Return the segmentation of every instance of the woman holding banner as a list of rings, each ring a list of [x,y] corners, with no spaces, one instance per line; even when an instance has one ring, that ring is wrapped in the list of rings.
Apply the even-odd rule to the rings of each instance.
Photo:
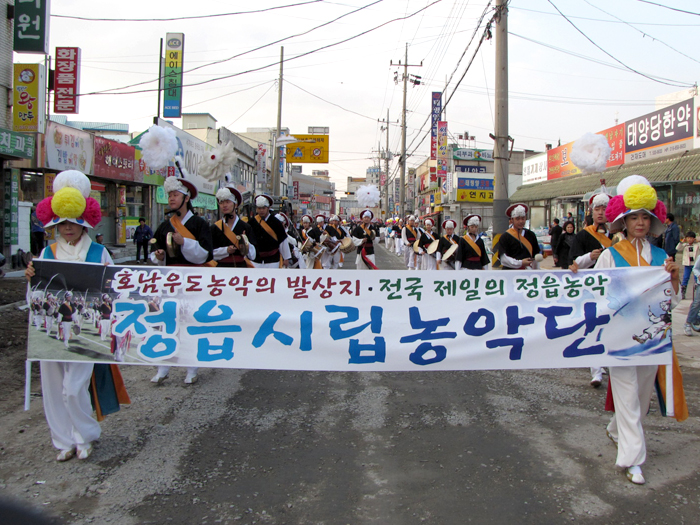
[[[110,384],[112,400],[118,411],[119,403],[129,403],[118,368],[107,365],[96,365],[78,361],[64,362],[40,361],[42,396],[46,418],[51,432],[53,444],[59,451],[57,461],[67,461],[77,454],[79,459],[87,459],[92,451],[92,443],[100,437],[101,429],[98,421],[93,418],[93,409],[88,388],[93,380],[93,371],[100,373],[94,384],[97,391],[101,391],[102,381]],[[54,196],[45,198],[37,207],[37,215],[46,228],[56,227],[59,235],[56,243],[44,248],[39,259],[53,259],[67,261],[112,264],[112,258],[103,246],[92,241],[87,234],[87,228],[92,228],[101,221],[100,205],[90,196],[90,181],[82,172],[71,170],[58,173],[53,184]],[[36,273],[31,262],[24,273],[29,281]],[[97,404],[98,418],[107,411],[99,412],[101,405]]]
[[[673,372],[667,375],[665,366],[650,365],[644,366],[618,366],[609,368],[610,379],[606,409],[615,412],[607,428],[607,435],[618,447],[616,465],[625,469],[627,478],[634,484],[645,484],[641,468],[646,458],[646,446],[642,423],[648,411],[656,379],[665,400],[674,399],[670,406],[664,405],[668,415],[672,415],[679,421],[686,419],[688,414],[682,387],[682,379],[674,350],[673,357]],[[661,249],[651,245],[646,238],[649,233],[663,234],[666,211],[665,205],[657,199],[656,192],[644,177],[633,175],[622,180],[617,189],[618,195],[611,200],[606,210],[606,215],[611,225],[611,233],[623,231],[626,238],[602,252],[594,268],[608,268],[642,266],[663,266],[670,275],[672,289],[670,309],[680,303],[679,266]]]

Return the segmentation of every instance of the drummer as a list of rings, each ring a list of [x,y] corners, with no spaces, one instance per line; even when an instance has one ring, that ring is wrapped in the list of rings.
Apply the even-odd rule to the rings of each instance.
[[[330,241],[334,243],[339,243],[338,248],[331,252],[324,254],[323,266],[327,269],[335,269],[342,267],[343,253],[341,250],[344,238],[345,240],[348,236],[343,229],[339,227],[340,220],[337,215],[332,215],[329,220],[329,224],[325,227],[325,231],[329,236]],[[354,246],[351,242],[350,246]]]
[[[314,227],[312,227],[312,219],[310,215],[304,214],[301,219],[301,227],[299,231],[302,243],[302,247],[301,251],[305,260],[305,264],[306,268],[322,269],[321,263],[318,257],[316,257],[317,253],[314,249],[317,245],[317,238],[313,237],[313,233]]]
[[[455,270],[455,259],[454,254],[459,245],[459,238],[454,232],[456,225],[455,221],[448,219],[442,222],[442,228],[445,233],[440,237],[436,254],[436,258],[438,263],[438,269],[443,270]]]
[[[254,267],[250,261],[255,260],[256,254],[255,244],[256,239],[251,226],[238,217],[237,210],[243,200],[240,193],[234,186],[225,186],[217,191],[216,196],[220,209],[222,220],[217,221],[211,228],[213,247],[213,255],[218,267]]]
[[[476,214],[471,214],[464,219],[463,224],[466,229],[466,233],[459,239],[459,246],[455,258],[455,269],[476,270],[484,270],[488,269],[489,260],[483,240],[478,235],[481,222],[481,216]]]
[[[291,255],[289,267],[291,269],[306,269],[306,262],[297,244],[297,239],[289,233],[285,241],[288,243]],[[290,231],[289,228],[290,222],[288,216],[282,212],[278,212],[275,216],[276,219],[281,222],[284,227],[285,231]]]
[[[437,244],[431,247],[438,240],[432,232],[434,225],[434,220],[431,218],[427,218],[423,221],[425,226],[420,235],[418,244],[419,248],[418,254],[421,255],[421,270],[437,270],[437,261],[435,253],[437,248]]]
[[[407,220],[407,224],[402,229],[402,241],[404,256],[404,261],[408,270],[415,270],[419,269],[419,259],[418,254],[414,252],[413,245],[420,236],[420,232],[415,223],[415,216],[410,215]]]

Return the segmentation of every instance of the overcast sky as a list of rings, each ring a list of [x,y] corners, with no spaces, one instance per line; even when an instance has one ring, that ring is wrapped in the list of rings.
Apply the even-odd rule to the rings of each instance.
[[[221,126],[242,134],[248,128],[276,126],[280,45],[285,53],[282,124],[294,133],[306,133],[308,126],[330,126],[330,164],[304,166],[304,173],[327,168],[341,191],[348,176],[363,176],[387,138],[377,119],[390,119],[390,151],[399,153],[402,84],[394,84],[395,64],[403,58],[408,43],[409,64],[424,64],[408,71],[422,77],[423,85],[408,89],[408,122],[409,166],[418,166],[429,154],[429,141],[424,139],[432,91],[442,91],[447,80],[453,76],[445,95],[451,95],[460,78],[465,75],[447,108],[448,127],[453,136],[466,131],[476,136],[476,148],[492,148],[495,41],[487,39],[476,51],[486,23],[495,13],[487,0],[363,0],[319,1],[301,0],[219,1],[52,0],[51,46],[78,46],[82,50],[81,93],[92,93],[146,82],[138,86],[80,98],[80,114],[69,119],[127,123],[131,132],[149,128],[156,113],[159,40],[168,32],[185,32],[184,70],[200,67],[184,75],[183,112],[211,113]],[[687,88],[697,82],[700,57],[696,37],[700,23],[700,2],[688,0],[513,0],[509,5],[509,130],[517,149],[543,150],[545,143],[570,142],[589,131],[599,131],[653,110],[655,97]],[[171,21],[103,21],[68,18],[113,19],[157,19],[200,16],[268,9],[263,12]],[[37,62],[37,55],[15,55],[15,62]],[[347,15],[319,29],[314,27]]]

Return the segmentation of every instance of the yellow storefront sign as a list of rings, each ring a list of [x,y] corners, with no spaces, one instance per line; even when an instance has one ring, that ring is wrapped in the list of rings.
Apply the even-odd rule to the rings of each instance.
[[[304,163],[329,163],[329,135],[306,135],[294,134],[292,135],[300,141],[286,145],[286,162],[295,164]]]
[[[457,202],[493,202],[493,190],[473,189],[457,189]]]
[[[44,132],[45,116],[45,77],[43,64],[14,64],[13,99],[13,130],[19,132]]]

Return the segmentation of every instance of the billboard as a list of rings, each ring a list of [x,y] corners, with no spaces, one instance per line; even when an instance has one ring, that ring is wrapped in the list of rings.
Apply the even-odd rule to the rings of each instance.
[[[432,92],[431,119],[431,160],[435,160],[437,157],[438,140],[437,136],[438,132],[438,124],[442,111],[442,92]]]
[[[184,33],[166,33],[166,49],[164,75],[164,97],[163,118],[180,118],[182,109],[182,90],[183,68],[184,40]]]
[[[35,147],[35,138],[31,135],[26,135],[0,128],[0,154],[15,157],[29,159],[34,157]]]
[[[552,180],[558,178],[581,174],[581,170],[571,161],[571,152],[575,142],[570,142],[552,149],[547,152],[548,166],[548,179]],[[622,165],[625,156],[624,133],[625,124],[621,124],[596,133],[605,136],[611,148],[611,154],[606,164],[606,169],[615,166]]]
[[[126,181],[134,181],[135,169],[135,147],[98,136],[94,137],[94,175],[105,178]]]
[[[692,98],[652,112],[625,123],[625,163],[652,159],[686,151],[692,149],[695,132],[694,127],[694,100]]]
[[[48,55],[49,51],[50,0],[19,0],[14,3],[14,27],[13,50],[18,53],[34,53]]]
[[[44,167],[60,171],[71,169],[78,170],[86,174],[92,174],[94,154],[93,137],[90,133],[49,121],[47,124],[44,145],[44,162],[40,164]]]
[[[288,143],[286,149],[286,161],[289,163],[329,163],[329,135],[314,135],[294,134],[293,136],[300,142]]]
[[[54,84],[54,113],[61,114],[77,114],[79,111],[79,99],[80,61],[80,48],[74,47],[57,47],[56,50]]]
[[[445,177],[447,172],[448,164],[448,151],[447,136],[448,130],[446,121],[438,121],[438,133],[437,170],[437,177]]]
[[[548,176],[547,153],[542,153],[540,154],[531,156],[523,160],[523,164],[522,183],[523,185],[546,181]]]
[[[475,202],[492,203],[494,191],[493,179],[479,178],[463,178],[458,178],[457,193],[457,202]]]
[[[45,70],[43,64],[13,64],[13,131],[44,133],[46,103],[45,101],[46,87]]]
[[[468,148],[463,148],[459,149],[453,150],[453,160],[479,161],[486,161],[493,162],[493,150],[474,149]]]

